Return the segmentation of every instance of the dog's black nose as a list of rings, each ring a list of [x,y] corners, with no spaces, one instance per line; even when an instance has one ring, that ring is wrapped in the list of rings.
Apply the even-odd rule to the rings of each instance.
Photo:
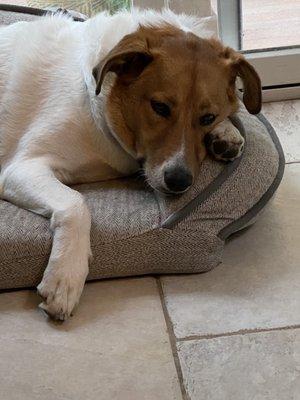
[[[189,188],[192,184],[193,180],[193,176],[192,175],[186,168],[180,167],[174,167],[165,171],[164,176],[165,183],[168,189],[172,192],[182,192]]]

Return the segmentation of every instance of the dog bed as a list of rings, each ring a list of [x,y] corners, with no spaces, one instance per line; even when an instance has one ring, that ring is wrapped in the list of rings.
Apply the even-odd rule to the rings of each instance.
[[[91,239],[93,255],[88,280],[135,275],[171,273],[191,273],[207,271],[217,266],[222,260],[222,254],[226,240],[231,234],[253,223],[275,192],[282,178],[284,169],[284,157],[280,143],[272,127],[263,115],[251,116],[242,108],[232,120],[246,140],[243,156],[229,164],[220,163],[209,158],[205,159],[196,182],[188,192],[179,197],[167,197],[152,191],[137,177],[106,182],[74,186],[84,196],[92,214],[92,224]],[[48,220],[4,201],[0,201],[0,289],[31,287],[37,285],[41,279],[48,260],[51,248],[51,233]],[[0,12],[0,24],[22,19],[22,14],[14,12]]]

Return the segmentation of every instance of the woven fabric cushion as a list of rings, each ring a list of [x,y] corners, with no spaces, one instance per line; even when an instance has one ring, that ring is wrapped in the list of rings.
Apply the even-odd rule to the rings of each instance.
[[[136,178],[132,178],[92,184],[79,185],[74,188],[83,194],[92,213],[92,229],[91,236],[93,259],[90,268],[89,280],[103,278],[156,273],[187,273],[209,271],[221,262],[224,245],[228,236],[253,222],[274,194],[282,178],[284,167],[284,158],[280,144],[274,130],[261,114],[257,117],[251,116],[242,108],[233,121],[245,138],[246,142],[243,156],[228,165],[207,158],[202,165],[200,173],[193,187],[181,197],[165,197],[149,190]],[[52,238],[48,220],[4,201],[0,201],[0,289],[36,286],[41,279],[49,257]]]

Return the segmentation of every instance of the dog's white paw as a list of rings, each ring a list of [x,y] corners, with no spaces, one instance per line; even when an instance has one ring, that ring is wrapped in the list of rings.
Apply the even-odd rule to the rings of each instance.
[[[206,135],[205,139],[205,143],[208,151],[213,155],[215,159],[223,161],[232,161],[237,158],[240,157],[243,152],[245,140],[236,127],[231,124],[225,127],[225,130],[222,125],[218,126],[211,132]]]
[[[72,270],[57,269],[49,274],[45,274],[43,279],[37,288],[39,295],[45,300],[38,306],[42,309],[53,319],[63,321],[69,318],[74,308],[79,301],[85,282],[86,277],[88,272],[88,268],[83,268],[80,272]]]

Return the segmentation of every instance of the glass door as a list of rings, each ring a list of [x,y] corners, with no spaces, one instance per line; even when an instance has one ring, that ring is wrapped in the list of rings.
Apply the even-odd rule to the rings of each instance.
[[[218,15],[220,35],[225,43],[245,54],[246,58],[256,67],[262,79],[264,99],[268,101],[295,98],[300,98],[300,0],[295,0],[213,0],[212,4]]]

